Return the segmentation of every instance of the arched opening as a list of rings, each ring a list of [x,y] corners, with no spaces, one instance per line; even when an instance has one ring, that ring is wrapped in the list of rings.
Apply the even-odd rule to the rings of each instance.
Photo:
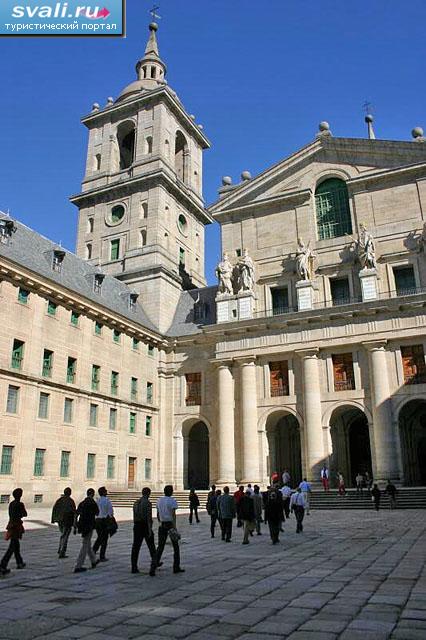
[[[329,178],[320,183],[315,190],[316,217],[319,240],[337,237],[352,233],[352,227],[347,186],[343,180],[336,178]]]
[[[120,170],[127,169],[133,164],[135,147],[135,127],[134,123],[130,121],[126,121],[119,125],[117,131],[117,140],[119,148],[120,160]]]
[[[93,167],[94,171],[99,171],[101,167],[101,154],[99,153],[94,156]]]
[[[188,151],[188,147],[186,139],[182,132],[178,131],[176,134],[175,143],[175,170],[177,175],[180,180],[185,181],[187,176],[186,163],[186,159]]]
[[[337,473],[341,471],[347,486],[356,486],[355,479],[358,473],[364,474],[368,472],[372,477],[372,467],[370,443],[368,420],[363,411],[356,407],[346,405],[336,408],[333,412],[330,419],[330,428],[332,443],[332,454],[330,460],[330,474],[331,484],[336,483]]]
[[[297,485],[302,479],[301,451],[300,430],[299,423],[297,419],[294,415],[281,411],[271,414],[268,418],[266,424],[266,430],[269,448],[269,478],[273,472],[277,472],[281,475],[285,468],[290,472],[292,486]]]
[[[189,430],[187,437],[185,438],[186,450],[187,463],[186,467],[185,488],[204,489],[209,489],[209,477],[210,473],[209,464],[209,432],[205,423],[201,421],[194,423]]]
[[[399,423],[401,443],[403,468],[404,472],[405,484],[411,486],[419,486],[426,485],[426,399],[413,399],[406,403],[402,408],[399,414]]]
[[[86,246],[86,259],[89,260],[92,258],[92,244],[90,243],[89,242]]]
[[[147,242],[147,233],[146,229],[142,229],[140,233],[140,245],[141,247],[145,247]]]
[[[148,155],[152,154],[153,144],[153,140],[152,136],[147,136],[145,142],[145,153]]]

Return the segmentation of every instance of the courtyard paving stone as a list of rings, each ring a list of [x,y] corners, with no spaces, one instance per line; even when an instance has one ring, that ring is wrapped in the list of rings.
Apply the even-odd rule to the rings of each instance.
[[[154,579],[148,576],[149,564],[147,550],[143,546],[140,561],[142,574],[132,575],[129,570],[132,524],[125,520],[129,512],[121,512],[118,534],[110,541],[108,552],[111,561],[83,574],[73,575],[73,568],[80,544],[79,537],[71,537],[67,559],[59,561],[55,554],[58,537],[57,529],[49,525],[50,513],[41,509],[27,525],[22,547],[27,566],[23,571],[12,570],[12,574],[0,580],[1,625],[0,640],[78,640],[169,639],[212,640],[276,640],[416,640],[426,638],[426,512],[312,512],[302,536],[296,535],[294,519],[289,520],[279,546],[272,546],[268,535],[255,536],[248,547],[241,546],[242,531],[235,528],[233,544],[223,544],[219,538],[211,540],[207,516],[203,513],[201,525],[189,527],[186,517],[180,518],[182,564],[186,570],[185,574],[173,575],[171,545],[166,546],[163,565]],[[0,512],[0,525],[4,525],[4,512]]]

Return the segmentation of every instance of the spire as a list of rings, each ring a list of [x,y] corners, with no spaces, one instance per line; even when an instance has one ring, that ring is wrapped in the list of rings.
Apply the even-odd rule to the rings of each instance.
[[[158,29],[158,24],[154,22],[149,24],[150,34],[146,47],[145,52],[145,56],[152,54],[159,58],[159,54],[158,45],[156,37],[156,32]]]
[[[146,88],[149,89],[155,88],[160,84],[165,84],[166,67],[160,57],[156,35],[158,28],[158,24],[152,21],[149,26],[150,34],[145,50],[145,56],[136,64],[136,69],[138,80],[146,80],[147,84]]]
[[[151,22],[149,26],[150,34],[146,46],[144,56],[137,62],[136,67],[137,80],[128,85],[121,93],[117,100],[120,101],[134,96],[134,95],[143,91],[149,91],[165,85],[166,66],[160,57],[159,52],[156,34],[159,25],[155,22]]]
[[[365,121],[367,125],[368,131],[368,138],[371,140],[375,140],[376,138],[373,127],[373,123],[374,119],[372,115],[368,113],[365,117]]]

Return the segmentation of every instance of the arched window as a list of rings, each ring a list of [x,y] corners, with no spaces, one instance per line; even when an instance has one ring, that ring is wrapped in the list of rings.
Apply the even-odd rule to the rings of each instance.
[[[185,181],[187,173],[186,168],[186,159],[188,147],[187,142],[183,134],[179,130],[176,134],[175,143],[175,170],[177,175],[180,180]]]
[[[133,122],[128,121],[120,124],[117,130],[117,139],[119,147],[120,157],[120,170],[127,169],[132,165],[134,160],[135,140],[135,126]]]
[[[153,140],[152,136],[147,136],[145,142],[146,147],[145,150],[146,154],[152,154],[153,144]]]
[[[315,192],[316,217],[319,240],[337,237],[352,233],[352,228],[349,204],[348,190],[344,181],[337,178],[329,178],[318,185]]]
[[[90,260],[92,257],[92,244],[90,243],[89,242],[86,246],[86,259]]]
[[[140,217],[142,219],[146,219],[148,216],[148,204],[145,200],[144,202],[141,202]]]
[[[101,154],[97,153],[94,158],[93,167],[94,171],[99,171],[101,167]]]
[[[147,233],[146,229],[142,229],[140,233],[140,241],[141,247],[145,247],[147,242]]]

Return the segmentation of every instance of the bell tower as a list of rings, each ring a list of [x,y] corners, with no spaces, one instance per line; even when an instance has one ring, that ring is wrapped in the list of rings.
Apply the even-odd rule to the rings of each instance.
[[[147,314],[160,331],[166,331],[172,321],[180,294],[183,289],[205,286],[204,267],[204,227],[214,221],[204,207],[202,195],[202,154],[210,145],[201,128],[186,111],[176,94],[166,83],[166,66],[160,57],[157,42],[157,23],[151,23],[144,56],[136,64],[137,79],[124,88],[116,100],[109,98],[104,108],[94,103],[91,113],[81,119],[89,131],[86,168],[80,193],[70,199],[79,209],[77,254],[123,281],[140,294],[140,299]]]

